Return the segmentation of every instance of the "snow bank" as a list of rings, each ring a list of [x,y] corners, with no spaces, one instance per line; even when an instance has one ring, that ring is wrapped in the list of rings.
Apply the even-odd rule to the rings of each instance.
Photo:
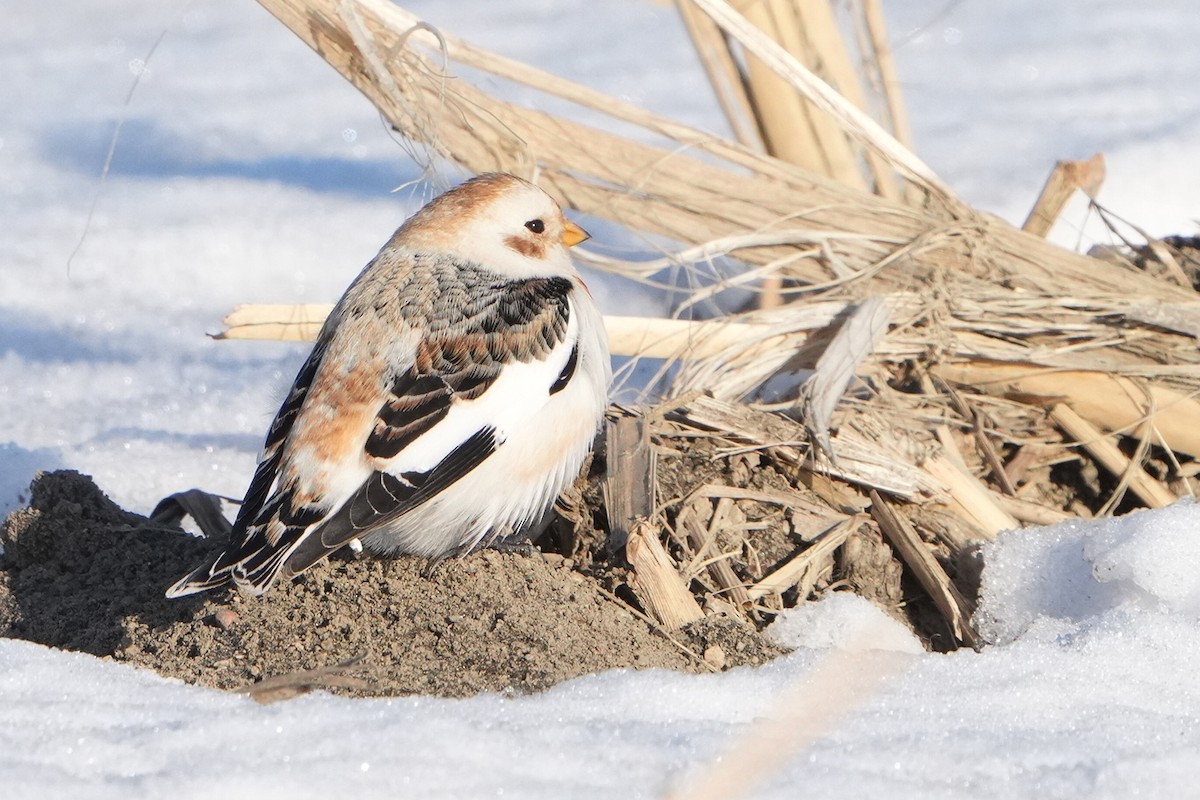
[[[1153,617],[1156,628],[1171,622],[1194,625],[1200,615],[1200,512],[1191,501],[1182,501],[1157,513],[1144,511],[1091,523],[1071,522],[1052,527],[1006,532],[985,549],[984,589],[977,619],[982,632],[991,642],[1010,642],[1029,631],[1040,637],[1080,634],[1101,629],[1115,620]]]
[[[981,616],[996,644],[978,653],[924,654],[901,626],[860,598],[842,593],[785,615],[773,626],[777,636],[800,649],[768,666],[707,676],[621,671],[577,679],[534,697],[483,696],[471,699],[348,700],[317,694],[263,708],[244,697],[191,687],[120,665],[15,641],[0,641],[0,775],[12,796],[123,798],[129,796],[211,797],[214,792],[265,797],[378,796],[658,797],[675,788],[695,792],[710,784],[710,774],[768,731],[779,760],[746,772],[762,778],[750,796],[793,797],[800,786],[807,794],[874,793],[897,798],[1127,797],[1140,793],[1188,795],[1200,742],[1200,691],[1192,677],[1200,657],[1194,531],[1200,527],[1200,508],[1183,502],[1167,510],[1006,534],[987,548]]]

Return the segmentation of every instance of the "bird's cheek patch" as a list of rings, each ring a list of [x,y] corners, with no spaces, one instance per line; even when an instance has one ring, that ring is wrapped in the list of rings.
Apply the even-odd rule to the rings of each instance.
[[[529,258],[541,258],[544,254],[544,248],[542,244],[533,240],[516,235],[505,238],[505,243],[507,247]]]

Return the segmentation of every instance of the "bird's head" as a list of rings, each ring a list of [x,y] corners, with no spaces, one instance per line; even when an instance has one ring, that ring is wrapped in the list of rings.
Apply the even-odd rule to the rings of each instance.
[[[541,189],[526,181],[508,174],[488,173],[472,179],[454,188],[432,201],[411,218],[397,233],[392,242],[419,249],[429,248],[457,255],[514,278],[553,275],[574,275],[574,269],[567,251],[571,247],[587,239],[588,234],[566,218],[557,203]]]

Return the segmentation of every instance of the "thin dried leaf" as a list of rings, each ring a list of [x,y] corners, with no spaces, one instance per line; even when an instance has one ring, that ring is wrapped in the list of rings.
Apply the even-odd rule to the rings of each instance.
[[[812,374],[801,387],[798,403],[801,417],[812,441],[836,463],[836,459],[830,438],[830,428],[834,410],[860,367],[886,332],[890,319],[888,308],[881,298],[872,297],[861,302],[851,309],[850,313],[820,357]]]

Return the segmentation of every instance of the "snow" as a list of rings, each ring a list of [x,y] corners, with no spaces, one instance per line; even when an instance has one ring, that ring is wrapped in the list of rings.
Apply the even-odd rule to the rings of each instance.
[[[872,603],[853,593],[838,593],[827,596],[822,602],[800,606],[777,618],[768,628],[768,633],[779,643],[789,648],[859,650],[885,650],[913,654],[925,651],[919,640],[901,623],[893,619]],[[847,635],[854,631],[865,631],[866,635],[858,637]]]
[[[1183,628],[1193,627],[1200,614],[1200,548],[1190,532],[1200,513],[1193,502],[1185,500],[1157,512],[1136,512],[1122,517],[1086,523],[1076,522],[1006,534],[1001,545],[985,551],[989,579],[979,617],[982,632],[992,641],[1009,642],[1057,631],[1056,636],[1073,636],[1111,618],[1131,621],[1141,616],[1144,626],[1157,629],[1176,623]]]
[[[191,687],[123,666],[17,641],[0,641],[0,781],[12,797],[388,796],[659,797],[674,789],[695,796],[773,718],[796,735],[772,769],[756,770],[755,796],[877,794],[921,798],[1189,796],[1200,745],[1200,690],[1192,677],[1200,656],[1200,510],[1183,504],[1112,520],[1004,534],[987,549],[980,621],[995,644],[980,653],[922,654],[903,630],[859,599],[841,595],[783,617],[775,633],[799,649],[769,666],[710,676],[615,672],[574,680],[540,696],[351,701],[318,694],[263,708],[243,697]],[[67,467],[90,473],[117,502],[144,513],[166,494],[195,486],[240,496],[268,420],[304,354],[303,345],[216,343],[203,336],[237,302],[320,302],[333,300],[399,221],[425,198],[421,186],[390,192],[419,175],[364,100],[254,3],[231,0],[81,2],[9,4],[0,41],[0,451],[0,512],[17,507],[34,470]],[[1200,207],[1200,94],[1193,89],[1200,64],[1187,0],[1162,0],[1145,8],[1114,0],[1062,3],[887,2],[919,153],[969,202],[1020,223],[1054,160],[1106,153],[1109,173],[1101,201],[1154,234],[1193,233]],[[424,0],[410,5],[456,33],[702,127],[724,130],[669,5],[626,0],[445,4]],[[123,112],[127,121],[87,235],[73,260],[114,125]],[[595,277],[603,307],[652,309],[658,301]],[[1076,207],[1054,236],[1069,245],[1105,239]],[[124,108],[135,72],[142,80]]]

